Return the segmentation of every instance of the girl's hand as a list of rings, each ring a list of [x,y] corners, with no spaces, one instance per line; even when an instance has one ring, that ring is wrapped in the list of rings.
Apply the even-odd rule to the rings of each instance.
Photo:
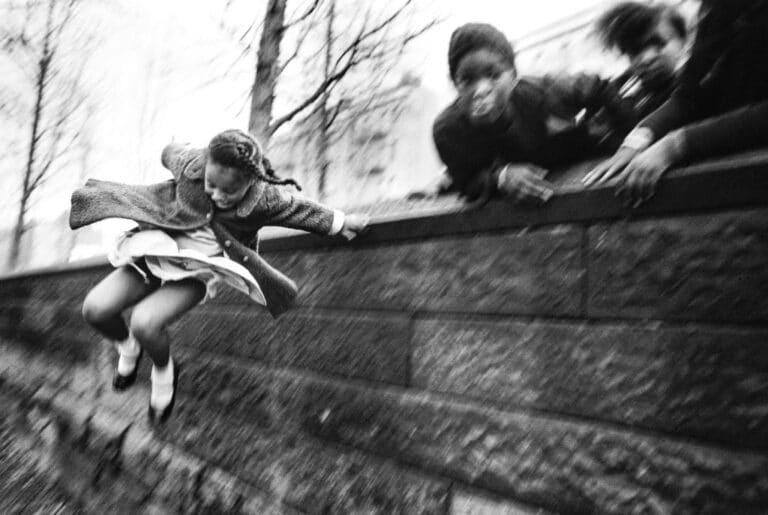
[[[370,219],[367,215],[353,214],[345,214],[344,224],[341,233],[348,241],[367,230]]]

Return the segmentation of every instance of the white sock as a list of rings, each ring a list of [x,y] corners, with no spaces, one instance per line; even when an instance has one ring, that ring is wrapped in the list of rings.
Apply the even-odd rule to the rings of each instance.
[[[131,334],[126,340],[116,343],[116,345],[119,355],[117,370],[118,374],[125,376],[131,374],[134,370],[141,350],[139,344]]]
[[[173,389],[174,367],[172,359],[169,357],[168,363],[165,367],[159,368],[153,365],[151,372],[151,387],[150,406],[156,410],[161,410],[169,405],[173,395],[174,387]]]

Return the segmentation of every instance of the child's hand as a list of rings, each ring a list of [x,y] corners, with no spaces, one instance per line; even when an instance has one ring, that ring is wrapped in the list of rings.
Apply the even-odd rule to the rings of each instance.
[[[503,167],[499,173],[497,186],[499,191],[505,196],[516,202],[544,203],[553,195],[554,191],[553,185],[544,179],[548,171],[533,164],[525,163],[516,164],[510,163]]]
[[[362,233],[368,228],[369,218],[367,215],[353,214],[347,214],[344,220],[344,224],[341,233],[347,240],[350,240]]]

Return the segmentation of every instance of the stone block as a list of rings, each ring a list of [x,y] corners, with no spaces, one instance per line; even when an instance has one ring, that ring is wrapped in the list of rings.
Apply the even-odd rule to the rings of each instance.
[[[671,327],[643,324],[590,324],[470,321],[429,319],[416,321],[414,336],[413,382],[419,388],[477,398],[503,408],[533,408],[645,427],[666,432],[719,440],[734,445],[768,449],[768,330],[750,329],[718,329],[705,326]]]
[[[448,485],[446,481],[430,479],[384,460],[353,451],[299,437],[287,427],[266,431],[240,419],[228,411],[198,404],[184,403],[175,415],[175,420],[157,433],[159,437],[188,449],[219,467],[275,497],[279,501],[301,512],[312,513],[414,513],[435,514],[444,513],[448,495]]]
[[[305,368],[326,373],[405,385],[409,350],[409,320],[405,316],[381,314],[351,314],[340,312],[300,310],[288,313],[275,320],[269,315],[249,306],[214,306],[202,308],[182,319],[174,336],[174,341],[217,354],[236,355],[269,362],[277,365]]]
[[[768,210],[758,210],[707,214],[693,216],[597,224],[588,230],[589,295],[588,310],[590,315],[597,316],[740,322],[765,322],[768,318],[768,232]]]
[[[768,457],[764,453],[730,450],[712,445],[602,424],[526,413],[518,410],[501,411],[482,404],[454,401],[440,395],[405,393],[400,389],[364,387],[287,370],[277,371],[258,365],[242,366],[227,360],[212,360],[199,366],[206,369],[200,390],[180,397],[187,413],[180,426],[186,429],[172,437],[229,463],[228,470],[249,470],[270,462],[273,452],[294,464],[320,460],[278,448],[283,441],[288,448],[308,445],[307,434],[380,456],[386,456],[430,474],[452,478],[500,496],[556,512],[581,513],[671,512],[678,513],[760,513],[768,508]],[[273,491],[280,482],[266,483],[254,475],[257,487]],[[235,425],[233,417],[244,421]],[[304,504],[290,504],[300,509]]]
[[[0,296],[4,299],[35,299],[52,301],[54,299],[61,304],[67,304],[74,309],[78,310],[88,291],[111,271],[113,267],[103,267],[77,269],[60,273],[46,273],[3,280],[0,283]]]
[[[321,383],[293,377],[293,386],[283,386],[280,391],[293,406],[305,429],[318,436],[421,468],[425,472],[453,478],[504,497],[560,513],[761,513],[768,509],[768,458],[765,454],[733,451],[601,425],[527,414],[522,412],[504,412],[473,404],[457,403],[427,395],[416,395],[365,389],[329,382]]]
[[[578,314],[581,306],[582,281],[581,252],[582,229],[570,225],[541,230],[447,238],[369,247],[270,253],[266,258],[298,283],[300,290],[299,297],[301,305],[355,309],[360,308],[501,313]]]
[[[524,505],[512,501],[496,498],[483,494],[466,490],[458,490],[453,493],[451,504],[450,515],[545,515],[548,513],[542,509]]]
[[[79,312],[64,304],[36,299],[29,299],[13,305],[4,304],[0,306],[0,338],[24,343],[25,348],[32,352],[48,354],[72,363],[87,361],[94,345],[98,344],[101,339],[83,320]]]

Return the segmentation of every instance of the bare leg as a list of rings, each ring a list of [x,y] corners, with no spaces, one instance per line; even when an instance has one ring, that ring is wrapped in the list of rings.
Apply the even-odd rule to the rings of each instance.
[[[157,287],[146,283],[143,278],[133,267],[125,266],[115,270],[94,287],[87,295],[83,304],[82,312],[85,320],[98,331],[107,337],[116,341],[125,340],[128,336],[128,330],[122,316],[122,312],[152,292]]]
[[[131,332],[151,358],[155,366],[162,368],[167,365],[169,356],[169,339],[167,328],[169,324],[196,305],[205,297],[206,285],[195,279],[189,279],[181,281],[167,283],[143,299],[134,307],[130,323]]]

